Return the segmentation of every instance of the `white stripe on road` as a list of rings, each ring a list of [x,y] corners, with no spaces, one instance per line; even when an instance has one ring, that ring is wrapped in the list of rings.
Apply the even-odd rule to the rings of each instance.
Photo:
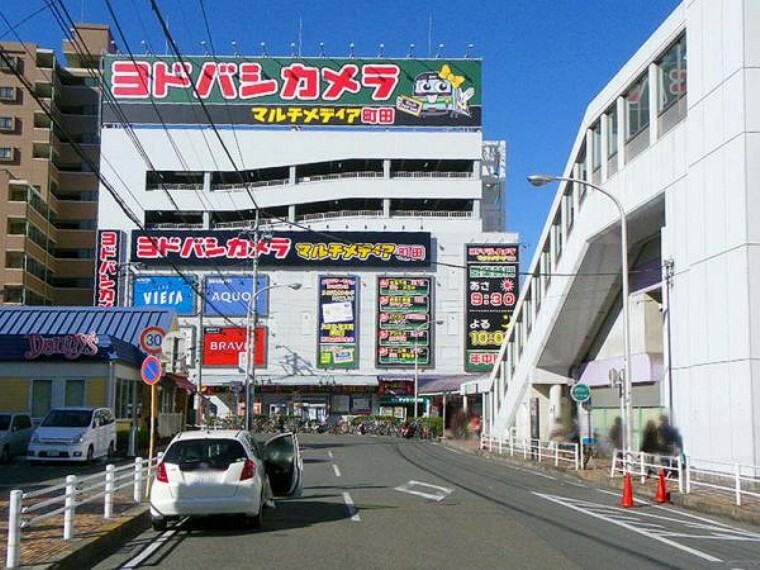
[[[562,482],[573,486],[584,488],[586,487],[586,485],[581,483],[576,482],[567,480],[562,480]]]
[[[674,514],[687,517],[712,525],[724,527],[738,533],[743,533],[752,536],[757,536],[756,534],[718,521],[686,512],[674,509],[661,505],[653,505],[655,508]]]
[[[617,493],[612,491],[596,488],[596,490],[602,493],[618,497],[620,497],[621,493]],[[641,504],[648,504],[647,501],[642,500],[634,497],[633,500],[638,503]]]
[[[461,454],[461,452],[453,448],[446,445],[436,444],[437,445],[443,449],[444,449],[456,454]]]
[[[327,453],[329,458],[332,459],[333,457],[333,452],[330,450],[329,449]]]
[[[332,467],[336,476],[337,477],[341,477],[341,473],[337,465],[333,463]]]
[[[722,562],[722,560],[704,552],[678,543],[621,521],[616,518],[610,517],[594,512],[589,509],[585,509],[564,500],[560,497],[533,492],[533,494],[542,498],[571,509],[616,525],[678,549],[712,562]]]
[[[178,532],[175,528],[164,532],[153,542],[139,554],[124,564],[120,568],[124,570],[130,570],[138,567],[162,546],[173,536]]]
[[[361,520],[354,503],[349,493],[347,492],[343,492],[344,501],[348,509],[349,515],[352,521],[356,522],[360,522]]]

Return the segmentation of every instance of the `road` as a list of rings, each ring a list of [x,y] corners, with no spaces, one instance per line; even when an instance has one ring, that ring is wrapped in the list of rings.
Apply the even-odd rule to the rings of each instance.
[[[262,531],[242,529],[236,519],[205,519],[186,521],[160,534],[148,530],[98,565],[97,569],[138,568],[186,569],[207,567],[301,569],[307,567],[347,569],[496,568],[760,568],[760,532],[671,507],[644,505],[625,510],[617,507],[618,497],[568,476],[534,472],[432,443],[363,436],[301,436],[305,467],[305,486],[303,498],[278,501],[276,509],[266,512]]]

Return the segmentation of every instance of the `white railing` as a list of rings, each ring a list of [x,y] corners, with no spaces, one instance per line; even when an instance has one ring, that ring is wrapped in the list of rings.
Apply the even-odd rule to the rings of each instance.
[[[255,181],[231,183],[213,183],[209,186],[211,191],[224,191],[229,190],[244,189],[247,187],[266,187],[287,185],[289,183],[289,179],[278,179],[259,181]]]
[[[685,481],[686,493],[690,493],[694,487],[703,487],[722,492],[733,493],[736,506],[742,506],[742,495],[760,498],[760,466],[733,462],[700,459],[686,456],[685,461]]]
[[[493,437],[486,434],[482,434],[480,443],[481,449],[487,450],[492,453],[503,455],[508,453],[510,457],[517,457],[526,460],[533,460],[539,462],[547,462],[559,467],[561,463],[571,464],[574,470],[580,470],[580,452],[578,443],[553,442],[537,439],[517,438],[513,431],[507,437]]]
[[[673,456],[640,452],[632,452],[626,455],[623,450],[614,449],[609,473],[611,478],[618,474],[630,473],[632,475],[638,475],[643,485],[649,476],[659,476],[660,470],[664,470],[668,476],[676,476],[678,483],[679,492],[684,492],[684,463],[681,456]]]
[[[471,211],[448,211],[436,210],[432,211],[424,210],[395,210],[391,212],[391,217],[396,217],[433,218],[470,218],[474,216]]]
[[[185,229],[189,230],[196,229],[203,229],[204,227],[203,223],[153,223],[151,224],[146,224],[146,229]]]
[[[133,503],[140,503],[147,494],[148,482],[151,478],[156,464],[161,458],[160,453],[149,466],[146,459],[136,458],[134,463],[117,467],[112,464],[107,465],[105,471],[84,477],[68,475],[63,483],[28,492],[17,489],[11,491],[9,500],[6,564],[6,568],[17,568],[20,564],[22,531],[35,526],[42,522],[62,515],[62,540],[72,540],[75,535],[75,519],[77,507],[103,499],[103,518],[107,520],[113,517],[114,496],[118,491],[131,488]]]
[[[355,172],[350,172],[334,173],[306,176],[300,177],[297,179],[299,183],[308,182],[312,182],[350,178],[382,178],[385,173],[378,171],[357,171]]]
[[[161,190],[192,191],[198,191],[203,190],[203,183],[151,183],[146,185],[146,190],[149,191]]]
[[[383,216],[383,210],[342,210],[336,211],[315,213],[296,216],[296,221],[303,221],[307,222],[312,221],[317,221],[329,219],[352,217],[370,217],[375,218]]]
[[[236,221],[222,222],[213,222],[212,227],[219,229],[253,229],[255,224],[255,220],[234,220]],[[276,218],[261,218],[259,221],[259,227],[288,223],[287,220]]]
[[[465,179],[474,178],[473,172],[442,171],[425,172],[413,171],[399,171],[393,172],[391,176],[395,178],[448,178]]]

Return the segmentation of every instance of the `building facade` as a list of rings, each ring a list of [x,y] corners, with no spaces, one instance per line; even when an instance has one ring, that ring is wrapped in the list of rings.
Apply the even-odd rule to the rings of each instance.
[[[757,397],[760,317],[756,283],[760,272],[757,241],[758,130],[758,80],[760,5],[751,1],[685,0],[589,104],[562,176],[598,185],[620,201],[627,221],[631,358],[626,368],[621,269],[621,216],[610,199],[586,184],[561,181],[496,367],[488,381],[465,386],[467,391],[483,391],[490,420],[485,425],[496,435],[515,427],[519,435],[546,438],[555,420],[579,420],[583,431],[605,437],[616,416],[622,416],[617,380],[627,367],[632,381],[634,445],[638,450],[639,434],[646,423],[665,413],[682,434],[684,451],[694,459],[758,464],[760,427]],[[578,381],[591,386],[591,402],[581,408],[572,402],[567,389]]]
[[[99,159],[99,66],[102,55],[114,49],[108,26],[81,24],[76,27],[71,40],[63,41],[66,66],[59,62],[53,50],[30,44],[2,42],[0,46],[5,57],[0,66],[0,283],[2,303],[34,305],[92,305],[92,300],[98,184],[95,172]],[[75,145],[90,161],[84,160],[75,149]]]
[[[97,295],[100,303],[174,307],[193,350],[187,356],[195,381],[214,394],[219,413],[236,413],[246,379],[253,387],[256,412],[299,414],[313,418],[352,413],[393,413],[400,417],[413,413],[413,378],[448,377],[461,381],[490,369],[518,291],[518,236],[505,231],[505,144],[482,140],[479,60],[343,60],[280,58],[111,58],[107,59],[105,73],[120,112],[103,105],[102,171],[140,223],[128,219],[114,198],[101,192],[98,217],[101,242],[122,244],[97,254],[107,274]],[[119,116],[126,116],[151,162],[142,159]],[[420,412],[434,413],[427,400],[420,403]],[[467,279],[471,268],[476,284]]]

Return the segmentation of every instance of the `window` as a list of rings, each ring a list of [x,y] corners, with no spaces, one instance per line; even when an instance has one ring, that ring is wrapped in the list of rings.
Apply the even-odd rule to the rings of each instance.
[[[648,77],[645,73],[631,88],[625,96],[625,101],[627,112],[627,139],[628,141],[649,126],[649,100]]]
[[[607,157],[611,158],[617,154],[618,136],[618,120],[617,109],[614,105],[607,113]]]
[[[15,87],[2,86],[4,87],[0,87],[0,100],[13,101],[16,99],[16,92]]]
[[[683,36],[669,49],[658,63],[659,93],[658,111],[661,112],[667,109],[680,98],[687,94],[687,68],[686,45],[686,37]]]
[[[85,402],[85,381],[80,379],[81,380],[66,380],[65,385],[65,407],[72,407],[83,406]]]
[[[33,427],[32,426],[29,416],[25,415],[18,415],[14,417],[13,424],[13,428],[17,430],[26,429]]]
[[[15,117],[0,117],[0,130],[9,131],[13,131],[15,128]]]
[[[24,290],[22,287],[10,286],[6,286],[2,291],[3,295],[2,297],[6,303],[24,303]]]
[[[36,417],[40,418],[46,416],[52,407],[52,380],[34,380],[32,386],[32,406],[31,404],[32,417]]]
[[[11,269],[24,269],[24,262],[25,254],[22,252],[18,252],[12,251],[6,253],[6,263],[5,267]]]
[[[132,408],[136,399],[135,395],[137,383],[134,381],[130,381],[125,379],[117,378],[116,384],[115,411],[116,417],[120,419],[128,419],[132,418]]]
[[[0,160],[7,161],[9,161],[13,159],[13,148],[9,147],[0,147]]]
[[[592,168],[594,172],[599,169],[601,165],[601,125],[599,120],[591,128],[592,150]]]

